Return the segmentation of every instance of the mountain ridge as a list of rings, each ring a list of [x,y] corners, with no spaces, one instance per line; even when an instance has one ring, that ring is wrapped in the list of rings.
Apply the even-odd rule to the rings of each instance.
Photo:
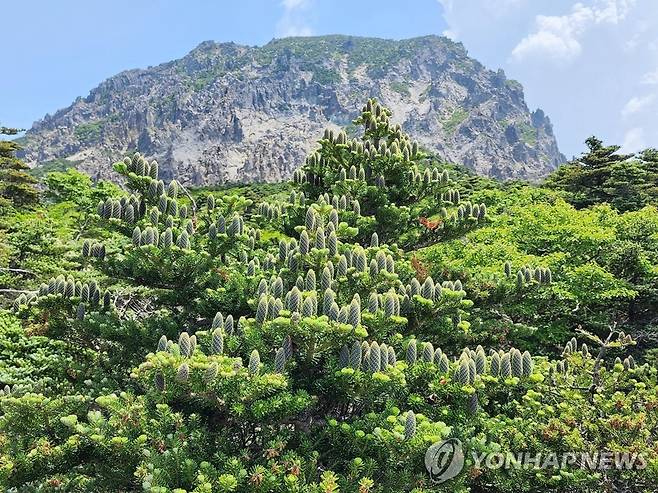
[[[482,175],[503,179],[539,179],[565,160],[557,145],[549,118],[540,109],[530,112],[525,104],[522,85],[507,78],[502,70],[492,71],[468,55],[462,44],[433,35],[397,41],[341,35],[275,39],[260,47],[204,41],[183,57],[144,69],[129,69],[109,78],[70,105],[35,123],[22,140],[24,159],[33,166],[75,166],[100,179],[110,176],[110,163],[126,152],[137,151],[160,162],[163,175],[186,184],[207,185],[236,182],[276,181],[288,178],[309,151],[325,127],[348,126],[367,98],[376,97],[393,110],[393,118],[423,146],[445,160],[460,163]]]

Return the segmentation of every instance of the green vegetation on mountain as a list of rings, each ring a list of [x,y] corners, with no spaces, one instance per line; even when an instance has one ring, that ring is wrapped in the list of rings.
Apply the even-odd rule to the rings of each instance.
[[[455,132],[457,128],[468,116],[468,112],[461,108],[456,108],[451,114],[442,124],[443,128],[447,134],[451,135]]]
[[[50,174],[56,172],[62,172],[75,167],[81,161],[73,161],[66,159],[54,159],[43,163],[38,167],[31,169],[30,172],[31,175],[38,179],[43,179]]]
[[[390,84],[390,88],[394,91],[404,96],[410,97],[409,83],[401,81],[394,81]]]
[[[98,120],[93,122],[85,123],[81,124],[75,127],[74,134],[80,141],[85,142],[93,142],[99,139],[104,122],[104,120]]]
[[[14,141],[8,140],[0,140],[0,212],[9,205],[19,206],[17,207],[32,205],[38,201],[38,193],[34,186],[36,181],[27,171],[29,168],[25,163],[16,157],[16,153],[20,148],[19,144]],[[0,127],[0,136],[8,136],[15,135],[20,131],[17,129],[4,127]]]
[[[658,372],[656,368],[658,285],[658,211],[649,197],[631,201],[632,193],[652,194],[651,151],[620,159],[600,146],[580,160],[598,169],[602,180],[576,180],[576,162],[558,170],[545,186],[496,182],[433,159],[390,120],[390,111],[370,99],[354,122],[353,132],[327,130],[289,183],[194,189],[161,178],[159,164],[135,152],[113,165],[124,187],[92,179],[72,168],[46,175],[42,205],[5,204],[0,221],[0,438],[0,484],[5,491],[289,492],[330,493],[545,491],[655,491],[658,486]],[[492,452],[505,454],[630,453],[631,466],[601,468],[574,461],[563,466],[495,468],[476,463],[472,457]],[[429,446],[447,438],[460,439],[467,460],[459,475],[443,483],[433,482],[424,463]],[[607,169],[630,160],[646,171],[629,175],[629,184],[612,189]],[[588,186],[596,200],[581,204]]]

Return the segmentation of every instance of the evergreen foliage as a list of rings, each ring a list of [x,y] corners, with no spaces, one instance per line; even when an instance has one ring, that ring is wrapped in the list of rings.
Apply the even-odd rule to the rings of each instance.
[[[645,206],[658,203],[658,150],[649,148],[636,155],[632,154],[618,154],[620,146],[605,146],[601,140],[591,136],[586,142],[588,151],[581,156],[562,166],[548,177],[546,181],[547,186],[564,191],[568,201],[580,208],[603,203],[607,203],[621,211],[638,210]]]
[[[26,164],[16,157],[16,153],[21,147],[14,141],[0,139],[0,211],[3,204],[3,200],[16,207],[22,207],[37,204],[39,197],[38,191],[35,187],[36,179],[27,172],[29,168]],[[8,136],[17,134],[20,131],[12,128],[0,127],[0,136],[4,135]]]
[[[79,203],[66,198],[40,211],[64,224],[41,241],[17,213],[12,231],[3,224],[0,255],[28,271],[9,278],[17,290],[3,298],[0,319],[0,473],[0,485],[8,491],[336,492],[511,491],[612,491],[620,485],[651,491],[656,488],[657,371],[646,335],[654,318],[658,223],[654,207],[622,214],[603,205],[578,211],[544,188],[485,183],[433,161],[390,120],[390,111],[370,99],[354,123],[363,130],[359,136],[328,130],[288,186],[281,189],[188,190],[179,183],[160,180],[158,164],[136,153],[113,165],[126,182],[126,192],[84,185]],[[649,468],[622,470],[481,469],[468,460],[462,472],[445,485],[432,484],[423,460],[429,445],[447,438],[460,438],[466,454],[494,451],[541,454],[626,449],[644,455]],[[67,190],[59,176],[56,190]]]

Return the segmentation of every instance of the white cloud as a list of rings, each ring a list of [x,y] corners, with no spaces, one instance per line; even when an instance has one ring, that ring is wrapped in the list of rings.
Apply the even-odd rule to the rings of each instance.
[[[552,59],[566,61],[576,58],[581,53],[582,49],[581,45],[572,32],[554,32],[547,29],[543,29],[525,38],[513,49],[512,54],[513,58],[518,61],[526,59],[534,55],[535,56],[547,55]]]
[[[550,116],[560,148],[567,155],[578,155],[583,149],[583,141],[593,133],[607,144],[621,144],[628,130],[628,143],[643,141],[649,146],[658,147],[658,120],[653,117],[658,107],[658,0],[498,0],[436,0],[441,4],[446,33],[462,42],[470,54],[491,69],[503,68],[508,77],[520,81],[524,86],[527,105],[532,108],[540,107]],[[621,116],[622,108],[626,108],[626,119]],[[647,94],[654,94],[655,98],[645,100]],[[629,104],[634,95],[637,99]]]
[[[458,40],[459,34],[459,30],[456,28],[454,20],[454,10],[455,6],[453,0],[437,0],[443,9],[443,16],[446,21],[450,27],[442,32],[442,35],[454,41]]]
[[[459,34],[457,30],[449,29],[442,31],[442,35],[454,41],[458,41],[458,36]]]
[[[469,17],[478,17],[473,15],[473,12],[477,12],[482,13],[484,18],[496,20],[505,17],[513,8],[517,8],[529,0],[475,0],[467,5],[463,0],[436,0],[443,7],[443,18],[450,27],[443,31],[442,35],[455,41],[459,40],[461,34],[461,30],[458,26],[462,24],[464,7],[467,7]]]
[[[625,132],[623,143],[621,147],[622,152],[636,152],[643,149],[647,147],[645,140],[643,128],[639,127],[634,127]]]
[[[306,16],[306,11],[310,5],[310,0],[282,0],[281,5],[284,10],[283,14],[277,23],[276,28],[276,33],[277,37],[299,36],[309,36],[313,34],[313,30],[308,24],[308,20]]]
[[[512,50],[512,59],[516,61],[522,61],[532,57],[544,57],[560,62],[569,62],[578,57],[582,51],[581,41],[586,32],[596,26],[602,24],[615,25],[620,23],[628,14],[635,2],[634,0],[600,0],[589,6],[581,3],[574,4],[568,14],[557,16],[536,15],[535,20],[535,31],[523,38]]]
[[[307,0],[282,0],[282,4],[285,9],[293,9],[301,7],[307,4]]]
[[[649,94],[644,96],[636,96],[631,98],[624,106],[621,111],[622,117],[626,118],[630,116],[640,112],[648,108],[654,102],[656,97],[655,94]]]
[[[628,14],[635,4],[635,0],[606,0],[604,1],[600,1],[594,9],[594,11],[597,17],[597,22],[604,22],[614,24],[618,24],[626,18]]]
[[[658,84],[658,68],[657,68],[652,71],[645,73],[642,78],[641,80],[641,84],[654,85]]]

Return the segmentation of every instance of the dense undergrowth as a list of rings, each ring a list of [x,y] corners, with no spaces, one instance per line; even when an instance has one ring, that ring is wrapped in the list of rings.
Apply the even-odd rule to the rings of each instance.
[[[44,205],[24,209],[3,201],[0,228],[0,303],[0,384],[0,484],[8,491],[382,492],[421,491],[654,491],[658,486],[656,336],[658,216],[651,200],[616,208],[603,202],[571,205],[575,192],[552,182],[551,189],[519,183],[499,184],[434,161],[389,121],[389,111],[370,100],[356,122],[364,131],[357,139],[327,131],[291,183],[193,191],[158,179],[158,165],[135,154],[114,165],[127,190],[108,183],[97,183],[73,170],[48,175]],[[563,467],[487,467],[472,458],[488,452],[543,454],[626,452],[640,457],[637,468],[587,467],[578,460]],[[467,462],[459,475],[441,484],[433,483],[423,460],[429,446],[448,437],[461,440]]]

